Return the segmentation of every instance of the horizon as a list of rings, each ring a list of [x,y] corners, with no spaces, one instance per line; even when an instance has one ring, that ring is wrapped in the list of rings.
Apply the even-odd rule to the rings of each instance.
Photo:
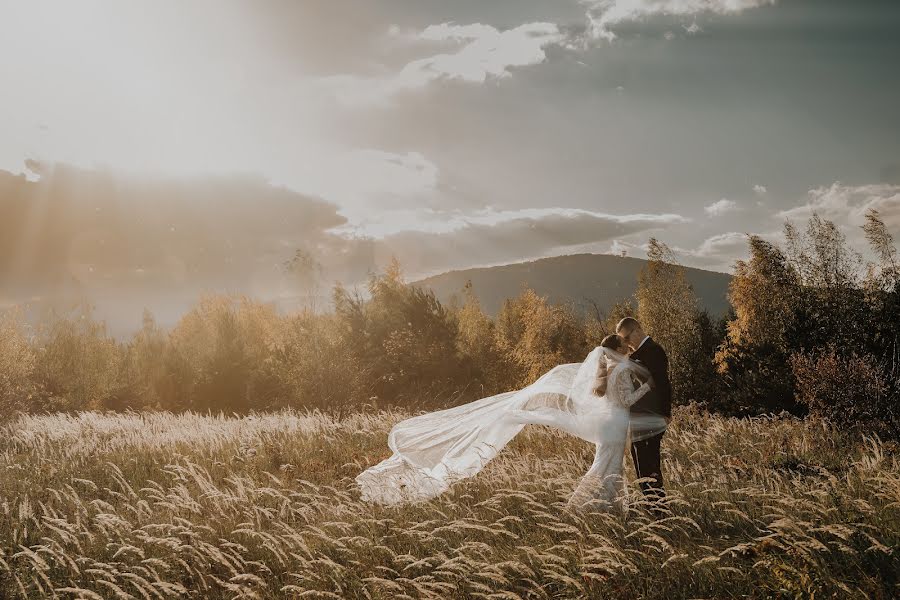
[[[333,289],[340,284],[365,298],[369,297],[366,280],[347,285],[342,282],[334,282],[305,293],[266,298],[250,296],[239,290],[233,291],[209,289],[192,291],[189,295],[181,296],[174,307],[169,306],[158,313],[151,308],[152,301],[144,305],[134,304],[121,311],[121,297],[110,303],[100,302],[87,295],[72,294],[51,303],[44,303],[42,298],[32,298],[14,305],[0,306],[0,315],[4,309],[17,308],[22,310],[32,324],[41,324],[52,314],[62,317],[72,317],[86,309],[97,322],[102,323],[107,333],[119,340],[127,339],[139,331],[145,314],[149,313],[155,324],[163,330],[173,330],[185,315],[205,298],[229,298],[232,302],[245,298],[253,302],[271,306],[282,315],[311,308],[310,301],[315,302],[315,312],[330,312],[333,308],[330,297]],[[605,257],[630,260],[646,263],[648,258],[599,253],[575,253],[536,258],[531,260],[449,270],[415,278],[407,277],[401,273],[403,280],[407,285],[427,288],[434,292],[439,302],[449,302],[453,295],[458,296],[463,287],[446,296],[444,290],[434,287],[435,280],[472,271],[488,271],[572,257]],[[699,272],[732,277],[732,274],[694,267],[680,265],[688,272]],[[480,286],[473,283],[473,288],[483,305],[485,295],[490,294]],[[535,289],[540,287],[524,281],[525,286],[554,301],[563,301]],[[576,307],[586,310],[582,305],[586,298],[578,300],[570,298]],[[617,301],[633,300],[633,296],[622,296]],[[488,307],[482,306],[488,315],[494,313]],[[372,272],[369,276],[384,274]],[[704,308],[708,308],[699,297]]]

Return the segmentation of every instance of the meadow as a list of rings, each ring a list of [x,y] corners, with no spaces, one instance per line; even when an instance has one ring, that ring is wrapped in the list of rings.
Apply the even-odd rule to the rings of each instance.
[[[591,462],[593,450],[587,443],[546,428],[529,425],[485,470],[433,501],[396,508],[361,503],[352,478],[389,454],[385,437],[394,423],[410,414],[401,410],[359,411],[337,417],[316,411],[284,411],[232,417],[186,413],[89,412],[23,415],[0,427],[0,597],[7,598],[632,598],[895,598],[900,584],[900,470],[897,445],[839,429],[813,417],[733,418],[709,414],[692,407],[679,407],[663,445],[669,516],[657,521],[648,517],[632,482],[629,510],[624,517],[602,512],[573,513],[563,509],[568,496]]]

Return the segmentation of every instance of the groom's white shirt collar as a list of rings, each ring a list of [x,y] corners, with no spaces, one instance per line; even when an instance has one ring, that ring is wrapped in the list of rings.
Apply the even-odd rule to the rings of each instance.
[[[635,350],[636,351],[651,337],[648,335],[646,335],[643,339],[639,345]]]

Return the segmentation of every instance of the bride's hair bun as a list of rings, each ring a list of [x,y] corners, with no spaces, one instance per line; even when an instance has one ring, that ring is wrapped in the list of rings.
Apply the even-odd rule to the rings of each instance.
[[[595,375],[594,393],[599,396],[604,396],[607,390],[609,367],[610,365],[608,356],[605,360],[601,357],[597,365],[598,371]],[[618,352],[622,352],[622,339],[616,335],[607,335],[601,342],[601,346]]]
[[[624,344],[622,338],[617,335],[613,334],[605,337],[601,342],[600,346],[622,353],[623,348],[622,348]]]

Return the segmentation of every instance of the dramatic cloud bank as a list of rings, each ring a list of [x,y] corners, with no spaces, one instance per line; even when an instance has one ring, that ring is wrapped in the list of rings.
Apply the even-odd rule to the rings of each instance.
[[[625,22],[634,21],[654,16],[671,16],[686,17],[707,13],[722,14],[739,13],[749,9],[775,4],[777,0],[582,0],[582,4],[587,5],[588,34],[590,38],[597,39],[613,40],[617,35],[611,30],[617,25]],[[699,27],[693,22],[687,29],[688,33],[698,33]]]
[[[383,105],[399,92],[422,89],[435,82],[458,81],[479,84],[508,77],[515,68],[541,64],[547,60],[547,49],[554,46],[574,50],[585,49],[598,40],[612,41],[617,37],[612,28],[619,24],[654,16],[688,17],[706,13],[721,14],[738,13],[748,9],[774,4],[777,0],[581,0],[587,7],[585,28],[564,28],[555,23],[534,22],[503,30],[481,23],[464,24],[443,23],[429,26],[414,36],[399,36],[395,29],[391,32],[395,37],[439,43],[452,43],[458,46],[457,51],[436,54],[408,62],[397,74],[375,77],[340,75],[326,77],[322,81],[326,88],[333,91],[341,102],[347,105]],[[689,36],[703,31],[695,21],[682,27]],[[667,31],[665,39],[674,39],[674,34]]]

